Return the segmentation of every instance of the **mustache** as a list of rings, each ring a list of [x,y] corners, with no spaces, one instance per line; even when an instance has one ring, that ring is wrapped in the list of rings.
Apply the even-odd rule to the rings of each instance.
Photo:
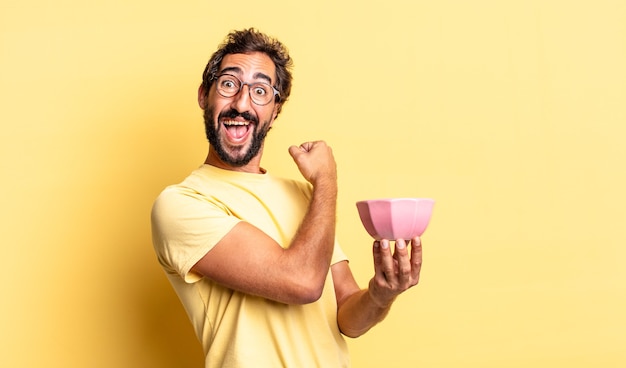
[[[234,109],[230,109],[229,111],[223,112],[219,114],[218,119],[220,120],[223,118],[228,118],[233,119],[239,117],[252,122],[258,125],[258,119],[247,112],[240,113],[240,112]]]

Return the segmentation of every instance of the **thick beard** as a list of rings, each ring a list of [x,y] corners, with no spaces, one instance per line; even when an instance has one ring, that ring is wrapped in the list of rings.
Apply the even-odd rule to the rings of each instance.
[[[234,118],[241,115],[247,120],[252,121],[254,124],[251,143],[247,151],[243,155],[239,154],[235,156],[231,156],[224,147],[219,139],[218,126],[213,117],[214,116],[212,107],[204,110],[204,120],[206,136],[211,146],[216,152],[221,160],[225,163],[234,167],[242,167],[249,163],[252,159],[258,155],[262,147],[267,134],[271,128],[269,122],[259,125],[257,120],[245,113],[240,115],[235,109],[219,115],[224,117]]]

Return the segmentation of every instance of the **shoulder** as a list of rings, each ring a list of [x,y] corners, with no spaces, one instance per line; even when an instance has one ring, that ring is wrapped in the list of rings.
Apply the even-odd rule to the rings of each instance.
[[[211,193],[219,189],[220,181],[215,179],[198,169],[194,171],[180,183],[171,185],[162,190],[153,202],[152,211],[152,222],[169,221],[177,219],[194,218],[199,212],[203,212],[209,210],[217,211],[221,213],[227,213],[227,210]]]
[[[309,199],[314,189],[310,183],[303,180],[299,180],[288,178],[272,177],[273,184],[281,189],[296,193],[302,194]]]

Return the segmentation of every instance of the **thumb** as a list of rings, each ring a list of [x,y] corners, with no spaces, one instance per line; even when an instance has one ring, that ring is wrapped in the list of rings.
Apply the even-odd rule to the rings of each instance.
[[[302,148],[298,146],[294,145],[293,145],[288,148],[290,154],[294,159],[302,153]]]
[[[299,146],[293,145],[289,147],[289,152],[294,159],[296,159],[304,153],[309,152],[311,151],[313,147],[313,143],[309,142],[305,142]]]

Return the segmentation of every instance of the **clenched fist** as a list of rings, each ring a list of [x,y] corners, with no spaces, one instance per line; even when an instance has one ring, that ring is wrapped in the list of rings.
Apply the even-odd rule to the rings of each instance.
[[[319,181],[330,180],[336,183],[336,165],[331,147],[327,145],[324,141],[303,142],[299,147],[294,145],[289,148],[289,152],[298,167],[299,170],[305,179],[315,186]]]

